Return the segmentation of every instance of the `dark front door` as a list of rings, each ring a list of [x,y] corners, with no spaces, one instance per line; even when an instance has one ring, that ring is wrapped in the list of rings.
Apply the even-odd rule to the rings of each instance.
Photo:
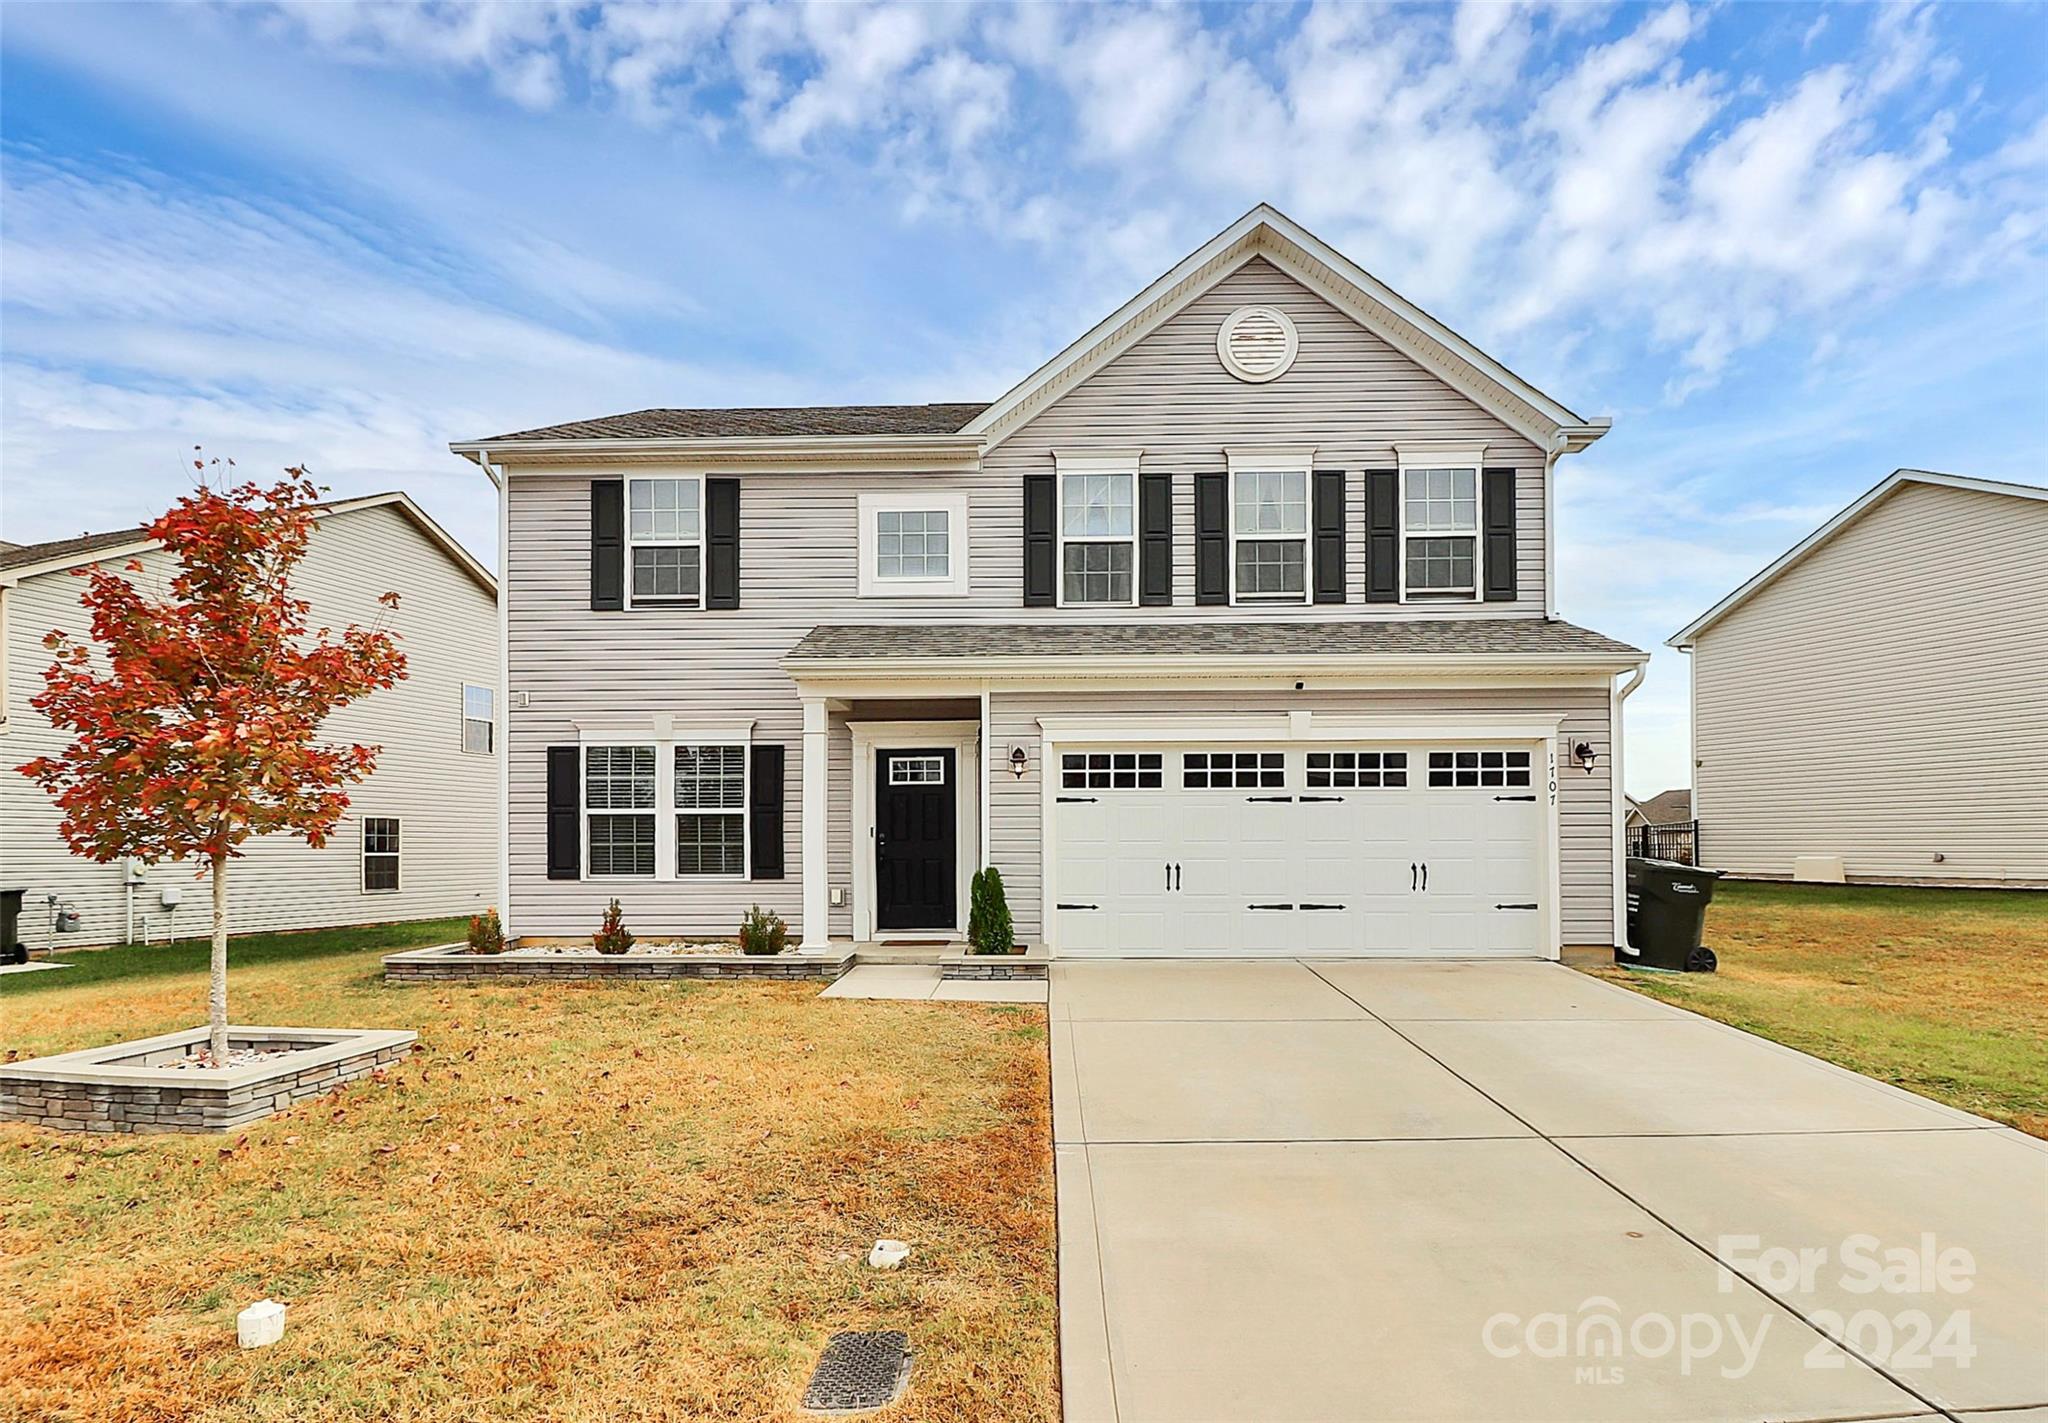
[[[885,930],[925,929],[952,930],[957,923],[957,867],[955,753],[951,749],[879,751],[876,763],[876,842],[877,928]]]

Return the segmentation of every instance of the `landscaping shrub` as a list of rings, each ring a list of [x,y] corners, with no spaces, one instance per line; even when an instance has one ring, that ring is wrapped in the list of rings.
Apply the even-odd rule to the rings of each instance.
[[[753,905],[743,918],[738,937],[742,953],[752,956],[768,956],[782,953],[785,949],[788,929],[785,921],[778,914],[763,911],[758,905]]]
[[[971,880],[968,937],[973,952],[980,954],[1008,954],[1014,946],[1014,927],[1000,872],[991,866],[976,873]]]
[[[468,925],[467,941],[470,952],[480,954],[498,954],[505,949],[505,939],[499,914],[495,908],[489,908],[484,914],[470,917]]]
[[[625,954],[635,942],[634,936],[624,928],[621,903],[614,897],[609,903],[600,929],[593,937],[594,946],[600,954]]]

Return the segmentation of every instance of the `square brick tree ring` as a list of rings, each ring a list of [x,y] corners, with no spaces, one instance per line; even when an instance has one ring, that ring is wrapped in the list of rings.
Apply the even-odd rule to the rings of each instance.
[[[0,1117],[66,1130],[118,1132],[229,1132],[360,1078],[409,1055],[418,1036],[411,1031],[231,1026],[228,1030],[231,1059],[252,1048],[260,1057],[219,1070],[188,1065],[207,1048],[208,1029],[202,1027],[121,1044],[0,1065]]]

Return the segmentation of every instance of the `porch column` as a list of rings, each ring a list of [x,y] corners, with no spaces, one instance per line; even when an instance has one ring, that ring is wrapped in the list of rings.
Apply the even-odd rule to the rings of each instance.
[[[802,903],[800,951],[824,953],[829,948],[829,873],[827,859],[828,787],[828,716],[826,702],[821,698],[803,699],[803,718],[800,868]]]

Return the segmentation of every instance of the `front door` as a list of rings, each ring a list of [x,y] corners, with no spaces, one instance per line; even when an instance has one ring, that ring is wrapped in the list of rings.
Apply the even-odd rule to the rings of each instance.
[[[878,751],[876,763],[876,925],[880,930],[954,930],[957,925],[957,869],[955,753],[950,749]]]

